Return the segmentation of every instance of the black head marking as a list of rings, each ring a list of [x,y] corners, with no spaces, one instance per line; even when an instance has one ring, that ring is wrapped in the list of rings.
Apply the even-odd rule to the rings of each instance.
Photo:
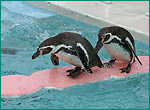
[[[104,27],[106,28],[103,28],[99,31],[98,36],[98,40],[97,44],[95,48],[96,53],[98,53],[98,52],[102,47],[104,42],[107,41],[110,37],[112,30],[108,27]]]
[[[45,47],[47,48],[42,47],[40,48],[38,48],[36,52],[33,54],[32,59],[34,59],[39,56],[42,55],[44,55],[49,53],[53,50],[52,49],[51,47]]]
[[[32,59],[34,59],[39,56],[42,55],[44,55],[50,53],[52,50],[52,48],[51,48],[49,43],[47,41],[49,40],[47,39],[41,43],[37,49],[37,51],[33,54]],[[45,44],[45,42],[46,42],[46,43]]]
[[[100,43],[102,43],[108,40],[109,39],[111,34],[113,30],[111,28],[107,27],[104,27],[106,28],[102,28],[99,32],[98,35],[98,39],[103,42]]]
[[[46,47],[48,48],[39,48],[39,51],[42,51],[42,55],[44,55],[49,53],[53,50],[52,49],[51,47]]]

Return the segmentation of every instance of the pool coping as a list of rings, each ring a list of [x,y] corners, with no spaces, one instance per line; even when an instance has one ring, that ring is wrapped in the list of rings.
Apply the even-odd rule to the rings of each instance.
[[[113,26],[114,25],[120,26],[125,28],[134,36],[135,40],[138,40],[144,42],[148,44],[149,42],[149,34],[146,33],[139,30],[134,29],[120,24],[115,23],[111,21],[106,20],[99,17],[94,16],[84,12],[82,12],[78,10],[73,9],[69,7],[64,7],[49,1],[25,1],[30,4],[47,10],[52,11],[58,14],[68,17],[84,22],[88,24],[89,24],[99,27]]]

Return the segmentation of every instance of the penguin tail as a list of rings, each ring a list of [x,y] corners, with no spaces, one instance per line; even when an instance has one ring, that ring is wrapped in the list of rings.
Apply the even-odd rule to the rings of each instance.
[[[142,64],[135,52],[135,51],[130,45],[128,42],[128,41],[125,40],[125,42],[128,46],[129,48],[133,53],[140,64],[142,65]]]
[[[136,58],[141,65],[142,65],[142,64],[138,57],[135,55]]]

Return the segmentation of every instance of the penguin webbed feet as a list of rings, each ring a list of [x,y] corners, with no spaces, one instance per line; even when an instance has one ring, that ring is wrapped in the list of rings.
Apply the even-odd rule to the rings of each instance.
[[[131,69],[131,66],[130,63],[127,67],[119,69],[122,70],[121,73],[129,73]]]
[[[105,67],[112,68],[113,68],[113,64],[115,63],[115,60],[111,60],[108,62],[103,64],[104,69]]]
[[[71,72],[75,72],[81,69],[80,67],[76,67],[73,69],[72,69],[65,71],[70,73]]]
[[[102,68],[104,67],[104,64],[98,64],[97,67]]]
[[[67,76],[75,77],[83,73],[85,70],[80,68],[81,67],[75,67],[75,69],[68,70],[65,72],[69,72],[69,74]]]

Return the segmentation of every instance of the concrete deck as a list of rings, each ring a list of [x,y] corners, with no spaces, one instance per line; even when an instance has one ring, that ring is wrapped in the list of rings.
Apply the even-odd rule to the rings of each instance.
[[[31,1],[27,3],[29,3],[42,8],[53,11],[59,14],[73,18],[96,26],[103,27],[107,26],[116,25],[122,26],[131,32],[135,38],[135,39],[143,41],[147,43],[149,43],[149,1],[113,1],[109,2],[109,1],[104,2],[100,1],[48,1],[44,2],[38,1]]]

